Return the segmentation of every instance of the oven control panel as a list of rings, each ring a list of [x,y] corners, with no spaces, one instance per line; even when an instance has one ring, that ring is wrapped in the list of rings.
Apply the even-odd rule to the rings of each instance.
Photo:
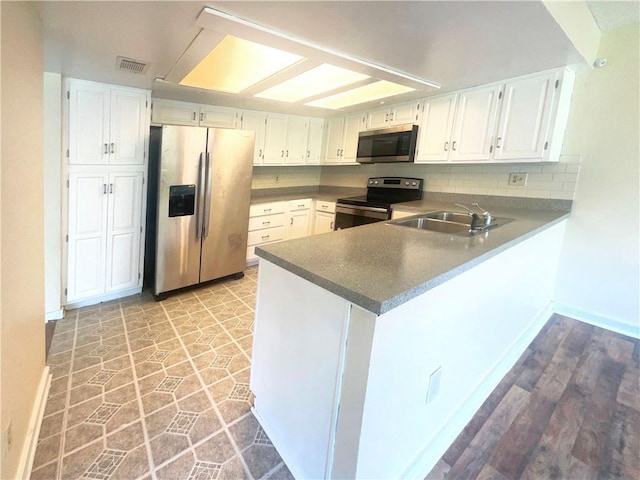
[[[393,177],[373,177],[368,179],[368,188],[390,188],[399,189],[422,190],[423,179],[415,178]]]

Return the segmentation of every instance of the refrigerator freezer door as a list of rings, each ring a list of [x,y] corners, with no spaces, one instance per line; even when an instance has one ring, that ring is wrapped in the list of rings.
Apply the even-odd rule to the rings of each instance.
[[[207,148],[209,163],[206,197],[209,207],[205,209],[204,228],[205,235],[202,241],[202,255],[200,281],[204,282],[243,271],[246,265],[246,257],[254,143],[254,132],[228,129],[209,129]]]
[[[201,176],[199,164],[205,153],[207,129],[194,127],[164,126],[162,131],[160,175],[158,199],[155,294],[161,293],[199,283],[201,242],[197,228],[199,214],[202,210],[204,191],[200,186]],[[188,204],[194,199],[189,198],[193,191],[195,185],[195,207],[192,211]]]

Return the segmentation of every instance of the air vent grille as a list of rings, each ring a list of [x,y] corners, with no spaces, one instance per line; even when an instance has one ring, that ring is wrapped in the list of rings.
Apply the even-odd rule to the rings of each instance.
[[[116,62],[116,69],[120,70],[138,74],[145,73],[148,67],[148,63],[147,63],[129,58],[123,57],[118,56]]]

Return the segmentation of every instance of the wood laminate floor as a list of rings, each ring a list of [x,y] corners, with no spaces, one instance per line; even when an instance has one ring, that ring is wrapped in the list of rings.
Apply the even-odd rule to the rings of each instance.
[[[585,324],[559,315],[554,315],[425,479],[493,479],[497,480],[534,479],[640,479],[640,341]]]

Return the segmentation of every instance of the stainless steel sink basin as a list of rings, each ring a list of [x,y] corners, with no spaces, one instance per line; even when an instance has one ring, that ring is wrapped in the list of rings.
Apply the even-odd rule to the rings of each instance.
[[[423,215],[415,216],[394,221],[388,222],[386,224],[413,228],[449,234],[465,236],[472,236],[512,221],[512,218],[492,217],[490,225],[483,225],[483,221],[482,217],[476,218],[476,227],[472,229],[473,216],[467,213],[444,211],[440,211]]]

